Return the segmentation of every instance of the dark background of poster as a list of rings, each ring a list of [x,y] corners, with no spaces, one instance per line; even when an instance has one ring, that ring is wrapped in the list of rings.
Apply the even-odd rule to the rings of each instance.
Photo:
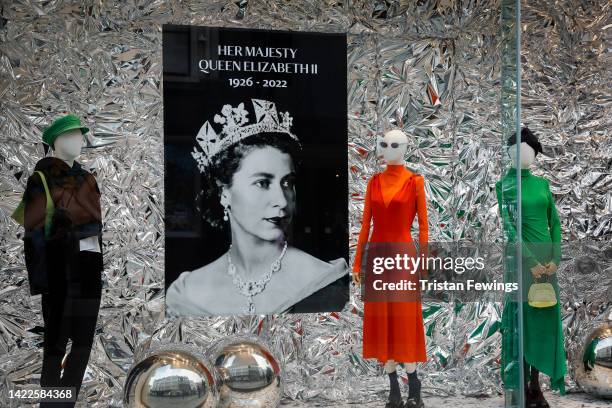
[[[163,70],[165,182],[165,282],[166,288],[184,271],[194,270],[215,260],[227,250],[229,243],[229,229],[222,231],[213,228],[202,219],[196,207],[196,197],[200,189],[201,176],[190,153],[196,145],[195,136],[207,119],[219,133],[222,128],[212,121],[226,103],[235,106],[244,102],[250,124],[254,119],[252,97],[274,101],[278,112],[288,111],[293,118],[292,132],[299,138],[303,146],[303,161],[298,171],[297,192],[297,211],[291,235],[294,246],[326,261],[343,257],[348,261],[348,196],[346,38],[344,34],[307,33],[165,25],[163,29]],[[212,71],[206,75],[198,70],[199,59],[234,59],[226,56],[217,56],[217,44],[250,46],[299,48],[296,59],[264,59],[251,57],[235,58],[254,61],[318,63],[318,75]],[[229,86],[229,78],[249,78],[255,81],[266,79],[288,80],[288,88],[264,88],[260,86],[233,88]],[[348,298],[348,277],[345,285]]]

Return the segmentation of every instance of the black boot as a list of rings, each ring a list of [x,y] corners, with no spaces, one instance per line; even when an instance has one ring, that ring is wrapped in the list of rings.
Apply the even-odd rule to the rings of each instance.
[[[531,377],[528,389],[530,396],[532,406],[538,408],[550,408],[550,406],[546,400],[540,387],[539,380],[539,372],[536,368],[532,366],[531,369]]]
[[[384,408],[405,408],[401,398],[401,393],[397,373],[397,371],[392,371],[394,372],[388,374],[390,383],[390,390],[389,399]]]
[[[407,401],[406,399],[405,408],[423,408],[424,404],[421,398],[421,383],[417,375],[416,369],[413,373],[408,373],[409,385],[409,395]]]

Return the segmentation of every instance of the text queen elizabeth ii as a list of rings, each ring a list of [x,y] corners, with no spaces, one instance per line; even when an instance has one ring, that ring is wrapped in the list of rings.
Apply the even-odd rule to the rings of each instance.
[[[252,99],[256,119],[249,124],[249,113],[241,102],[236,108],[225,104],[220,115],[215,115],[214,122],[222,125],[222,130],[218,135],[209,122],[204,123],[196,138],[201,150],[194,148],[192,154],[207,182],[204,188],[205,206],[202,210],[205,220],[215,227],[230,229],[231,241],[226,252],[214,261],[191,272],[184,272],[169,286],[166,296],[167,311],[171,314],[196,316],[246,314],[274,314],[284,312],[313,295],[325,290],[348,274],[347,262],[342,258],[327,263],[287,243],[287,234],[296,211],[296,197],[295,184],[301,146],[297,137],[291,133],[292,117],[286,112],[278,114],[274,103],[264,100]]]

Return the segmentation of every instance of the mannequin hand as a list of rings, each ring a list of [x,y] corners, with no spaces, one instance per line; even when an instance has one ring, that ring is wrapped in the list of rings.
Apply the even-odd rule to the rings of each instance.
[[[549,275],[553,275],[557,270],[557,265],[553,262],[549,262],[546,266],[546,274]]]
[[[353,280],[356,284],[360,284],[361,282],[361,278],[359,272],[357,272],[353,271],[352,276],[353,276]]]
[[[545,274],[547,272],[547,268],[539,263],[538,264],[530,269],[531,272],[534,278],[537,279],[541,276]]]

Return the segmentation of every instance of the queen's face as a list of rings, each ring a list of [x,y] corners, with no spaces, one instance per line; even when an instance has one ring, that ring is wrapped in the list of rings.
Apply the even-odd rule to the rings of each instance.
[[[262,147],[251,151],[243,157],[237,172],[233,176],[231,186],[223,189],[231,209],[231,228],[234,233],[241,231],[267,241],[275,241],[284,238],[286,229],[290,224],[295,211],[296,194],[295,189],[295,171],[293,162],[290,155],[272,147]]]

